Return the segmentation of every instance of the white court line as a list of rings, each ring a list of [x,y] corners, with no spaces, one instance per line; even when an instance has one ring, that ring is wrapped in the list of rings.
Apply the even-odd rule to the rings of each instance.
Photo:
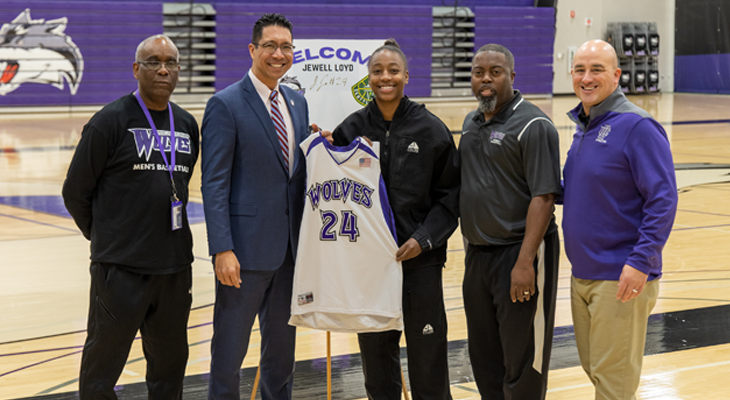
[[[730,361],[725,361],[723,362],[719,362],[707,364],[698,365],[687,367],[675,369],[668,371],[662,372],[646,375],[641,378],[645,379],[652,379],[667,375],[674,374],[681,372],[719,366],[726,365],[730,364]]]
[[[586,383],[588,384],[583,384],[570,386],[552,389],[548,389],[547,392],[550,393],[565,391],[580,388],[589,387],[593,387],[592,383]]]
[[[694,370],[714,367],[726,365],[730,364],[730,361],[723,361],[725,362],[720,362],[693,366],[675,369],[668,371],[651,374],[646,375],[642,376],[642,380],[655,379],[664,376]],[[547,393],[548,392],[552,393],[565,391],[580,388],[589,387],[593,386],[592,383],[583,384],[570,386],[551,389],[548,389]]]

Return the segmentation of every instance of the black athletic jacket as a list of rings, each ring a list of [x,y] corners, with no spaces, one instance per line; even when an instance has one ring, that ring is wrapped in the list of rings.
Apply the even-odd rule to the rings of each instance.
[[[333,132],[334,144],[340,146],[349,145],[357,136],[365,136],[380,143],[381,170],[388,194],[389,201],[394,214],[399,246],[412,237],[421,245],[423,252],[417,257],[403,263],[403,268],[414,268],[446,263],[447,241],[458,225],[458,213],[460,182],[459,157],[450,132],[443,122],[423,106],[404,97],[401,101],[390,124],[385,121],[374,100],[364,108],[348,116]]]

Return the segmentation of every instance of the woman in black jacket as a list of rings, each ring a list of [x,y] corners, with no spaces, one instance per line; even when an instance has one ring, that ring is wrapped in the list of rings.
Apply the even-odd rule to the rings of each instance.
[[[451,399],[448,374],[447,351],[447,323],[443,297],[442,272],[446,259],[447,241],[458,225],[458,201],[460,176],[458,155],[451,133],[444,123],[423,106],[408,99],[403,92],[408,80],[407,59],[394,39],[389,39],[371,55],[369,63],[369,83],[375,98],[364,108],[348,116],[333,132],[334,144],[340,146],[349,145],[358,135],[380,142],[381,171],[395,220],[399,248],[395,257],[403,265],[403,308],[410,383],[414,399]],[[400,331],[358,334],[367,392],[370,399],[400,399],[401,386],[400,371]]]

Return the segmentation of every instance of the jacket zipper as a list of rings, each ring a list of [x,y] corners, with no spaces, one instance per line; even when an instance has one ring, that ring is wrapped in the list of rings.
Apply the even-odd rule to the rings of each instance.
[[[577,157],[580,153],[580,152],[582,145],[583,140],[588,131],[588,128],[591,121],[589,117],[589,119],[588,122],[583,130],[583,134],[579,142],[579,146],[576,155]]]
[[[386,158],[387,160],[388,154],[388,147],[389,137],[390,129],[386,130],[385,141],[384,158]]]
[[[579,146],[578,149],[576,153],[576,157],[577,156],[581,153],[580,152],[582,145],[583,140],[585,136],[586,132],[584,130],[583,136],[582,134],[581,138],[579,142]]]

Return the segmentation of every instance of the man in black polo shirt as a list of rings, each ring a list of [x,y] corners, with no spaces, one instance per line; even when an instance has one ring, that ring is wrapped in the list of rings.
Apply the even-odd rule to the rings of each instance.
[[[513,89],[514,73],[514,56],[502,45],[489,44],[479,48],[472,61],[471,87],[479,102],[479,109],[467,114],[458,151],[462,160],[460,209],[462,233],[467,240],[463,293],[468,332],[470,358],[475,379],[482,398],[497,399],[545,399],[554,319],[559,257],[559,239],[554,219],[554,200],[561,193],[559,163],[559,136],[550,119],[534,105],[523,99],[519,91]]]

